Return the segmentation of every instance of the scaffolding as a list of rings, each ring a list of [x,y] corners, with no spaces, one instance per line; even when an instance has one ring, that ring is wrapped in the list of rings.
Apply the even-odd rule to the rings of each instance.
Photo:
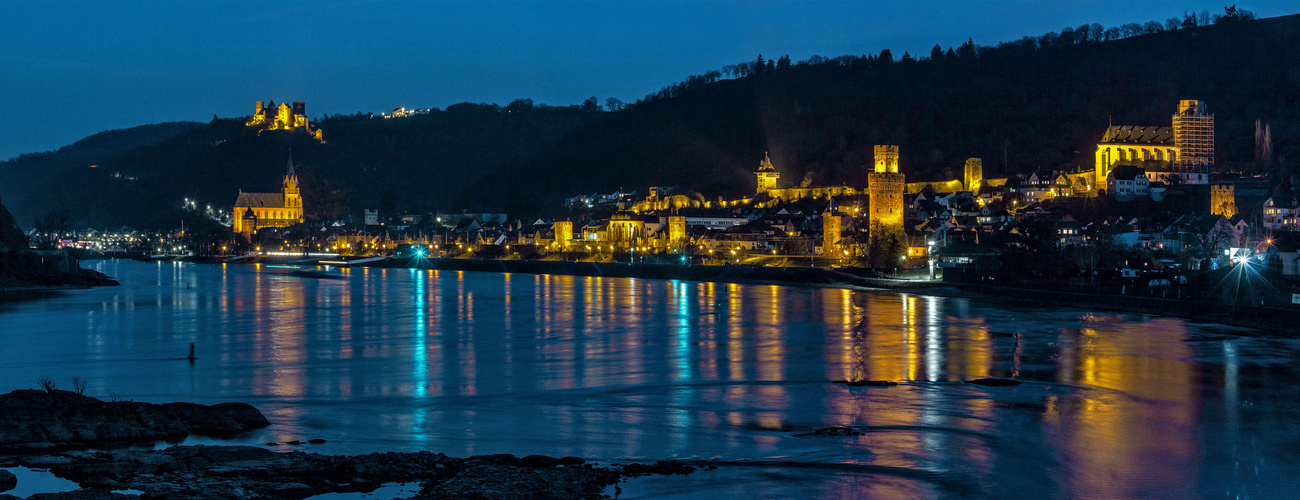
[[[1179,155],[1174,166],[1178,172],[1208,174],[1210,168],[1214,163],[1214,115],[1206,113],[1204,103],[1196,100],[1184,100],[1180,102],[1178,113],[1173,116],[1174,141],[1179,150]]]

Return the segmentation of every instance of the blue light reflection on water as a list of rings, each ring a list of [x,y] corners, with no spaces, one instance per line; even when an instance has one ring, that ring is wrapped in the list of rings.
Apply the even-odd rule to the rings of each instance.
[[[1032,491],[1034,496],[1191,497],[1231,492],[1262,497],[1300,485],[1297,436],[1289,423],[1300,395],[1293,382],[1300,351],[1292,340],[1236,336],[1236,331],[1166,318],[994,307],[955,299],[823,289],[603,278],[374,269],[351,269],[344,280],[292,279],[255,266],[106,261],[95,265],[126,285],[74,292],[59,298],[0,305],[1,389],[32,387],[46,373],[66,387],[74,375],[90,380],[89,395],[149,401],[249,401],[267,413],[275,426],[248,441],[326,438],[330,443],[310,450],[333,453],[428,449],[455,455],[490,453],[576,455],[599,459],[692,457],[863,465],[875,472],[841,473],[780,467],[757,475],[717,473],[685,479],[688,491],[728,491],[763,480],[775,496],[851,496],[871,491],[879,497],[986,496],[998,491]],[[793,434],[836,424],[871,430],[851,438],[805,438]],[[953,382],[986,376],[1019,377],[1030,384],[995,390]],[[847,388],[827,380],[882,379],[903,382],[888,389]],[[179,362],[192,342],[197,346],[198,362]],[[880,472],[881,468],[927,474],[924,478]]]

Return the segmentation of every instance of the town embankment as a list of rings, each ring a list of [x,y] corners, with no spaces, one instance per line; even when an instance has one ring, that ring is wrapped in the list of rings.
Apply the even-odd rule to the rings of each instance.
[[[458,259],[423,259],[417,262],[408,263],[390,260],[384,266],[455,271],[471,271],[632,278],[797,286],[886,289],[897,291],[914,291],[942,285],[936,282],[896,280],[887,280],[861,276],[833,269],[798,267],[772,267],[737,265],[725,265],[721,266],[645,264],[519,260]]]
[[[842,288],[908,293],[992,301],[1003,304],[1039,307],[1068,307],[1185,318],[1193,322],[1218,323],[1284,333],[1300,332],[1300,308],[1292,308],[1223,304],[1202,300],[1172,299],[1127,295],[1084,293],[1036,288],[1032,289],[1008,286],[891,279],[862,276],[849,270],[797,267],[768,267],[737,265],[713,266],[509,260],[469,259],[424,259],[415,264],[390,260],[385,266],[444,270],[613,277]]]
[[[977,284],[947,284],[915,292],[929,295],[995,301],[1002,304],[1042,307],[1070,307],[1183,318],[1193,322],[1226,324],[1292,335],[1300,334],[1300,307],[1293,308],[1226,304],[1205,300],[1171,299],[1133,295],[1101,294]]]

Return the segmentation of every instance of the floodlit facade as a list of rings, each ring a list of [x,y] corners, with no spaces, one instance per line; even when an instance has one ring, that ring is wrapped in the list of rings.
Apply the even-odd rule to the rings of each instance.
[[[291,106],[283,102],[277,106],[273,101],[268,104],[261,101],[256,101],[254,114],[244,123],[248,127],[263,130],[292,130],[301,129],[307,132],[319,141],[323,142],[323,132],[319,129],[313,130],[306,115],[304,102],[294,102]]]
[[[899,153],[897,145],[875,145],[874,150],[874,172],[868,174],[869,209],[868,214],[870,223],[874,226],[878,224],[888,227],[896,227],[902,230],[904,215],[904,194],[906,185],[904,175],[899,172]]]
[[[1112,125],[1108,127],[1097,147],[1095,155],[1095,177],[1098,188],[1113,169],[1120,165],[1132,165],[1142,167],[1153,181],[1177,182],[1183,184],[1208,184],[1209,170],[1214,162],[1214,115],[1206,113],[1204,102],[1194,100],[1182,100],[1168,127],[1152,126]]]
[[[234,232],[250,237],[259,229],[270,227],[284,227],[303,222],[303,204],[293,163],[290,158],[282,184],[282,191],[278,193],[262,193],[240,192],[232,210]]]
[[[1235,187],[1233,184],[1215,184],[1211,186],[1211,197],[1210,208],[1211,214],[1220,215],[1230,219],[1237,214]]]
[[[757,193],[762,193],[766,192],[770,189],[775,188],[780,175],[771,162],[769,157],[765,152],[765,156],[760,165],[759,169],[755,172],[757,180]]]
[[[964,184],[965,190],[977,193],[983,180],[982,162],[982,158],[968,158],[965,163],[964,168]]]

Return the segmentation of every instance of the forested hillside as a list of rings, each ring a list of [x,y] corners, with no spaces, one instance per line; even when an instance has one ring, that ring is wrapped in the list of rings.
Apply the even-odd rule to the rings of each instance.
[[[1300,154],[1300,52],[1300,15],[1254,21],[1240,21],[1162,31],[1106,42],[1107,31],[1095,26],[989,47],[968,44],[951,51],[939,47],[924,61],[907,54],[901,61],[888,53],[790,65],[783,62],[741,69],[748,76],[699,85],[683,84],[612,115],[608,121],[575,131],[554,149],[523,168],[498,172],[466,192],[465,204],[505,198],[513,210],[534,210],[559,204],[562,195],[655,185],[691,187],[712,195],[753,192],[753,170],[768,150],[785,184],[850,182],[862,186],[873,143],[900,144],[902,169],[911,179],[947,179],[959,174],[965,157],[983,157],[986,177],[1041,169],[1092,165],[1094,146],[1109,123],[1168,126],[1179,99],[1203,99],[1216,116],[1218,160],[1250,164],[1254,161],[1255,119],[1270,124],[1275,158],[1288,168]]]
[[[243,127],[241,118],[215,120],[99,161],[101,169],[69,168],[85,164],[46,155],[28,155],[0,164],[0,173],[26,182],[5,184],[0,193],[24,225],[50,210],[67,209],[73,225],[146,227],[177,225],[180,200],[188,197],[226,210],[239,191],[276,191],[291,150],[298,167],[309,217],[358,216],[364,207],[400,211],[495,209],[520,217],[556,209],[567,195],[659,185],[699,191],[711,197],[754,192],[753,170],[768,151],[785,185],[843,183],[862,185],[874,143],[900,144],[903,170],[911,179],[945,179],[958,175],[965,157],[982,157],[987,177],[1047,168],[1091,166],[1094,146],[1108,123],[1167,126],[1180,99],[1202,99],[1216,116],[1219,163],[1288,174],[1300,150],[1300,16],[1257,20],[1229,11],[1215,24],[1204,16],[1109,28],[1091,24],[985,48],[972,41],[959,47],[937,47],[926,55],[879,53],[795,62],[786,57],[758,59],[689,78],[628,106],[612,101],[604,110],[594,99],[580,106],[548,107],[521,100],[507,105],[461,104],[409,118],[381,119],[361,115],[332,117],[317,123],[327,142],[322,145],[301,132],[258,132]],[[1272,161],[1255,164],[1255,120],[1271,125]]]
[[[157,143],[170,137],[196,129],[203,124],[191,122],[170,122],[101,132],[54,151],[25,154],[0,162],[0,199],[9,205],[20,222],[29,226],[38,209],[48,209],[52,206],[41,199],[53,195],[49,190],[58,186],[60,177],[89,174],[90,166],[104,164],[135,148]]]

